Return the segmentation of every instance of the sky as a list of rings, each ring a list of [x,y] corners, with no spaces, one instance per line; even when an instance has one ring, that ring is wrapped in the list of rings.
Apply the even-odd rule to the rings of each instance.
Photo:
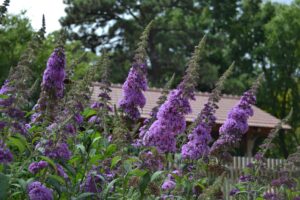
[[[27,11],[26,15],[31,21],[32,25],[35,30],[37,30],[41,27],[42,15],[43,14],[45,14],[46,20],[47,33],[57,30],[60,28],[60,24],[58,20],[65,15],[64,8],[65,10],[65,5],[63,4],[63,0],[10,0],[10,5],[8,8],[8,13],[17,14],[19,14],[22,10],[26,10]],[[293,1],[291,0],[271,0],[273,1],[285,3],[290,3]],[[0,0],[0,4],[2,4],[4,0]]]
[[[27,11],[26,15],[31,21],[31,23],[34,29],[37,30],[41,27],[42,21],[42,15],[45,14],[46,22],[47,33],[49,33],[60,28],[60,24],[58,20],[63,16],[65,16],[65,12],[64,11],[65,5],[63,4],[63,0],[10,0],[10,5],[8,8],[8,13],[17,14],[19,14],[22,10],[26,10]],[[0,4],[2,4],[4,0],[0,0]]]

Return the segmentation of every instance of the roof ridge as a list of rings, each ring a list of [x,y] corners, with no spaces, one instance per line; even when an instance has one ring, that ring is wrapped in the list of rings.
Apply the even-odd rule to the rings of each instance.
[[[221,96],[222,98],[239,99],[242,97],[238,95],[226,94],[222,93]],[[157,92],[161,92],[165,89],[161,88],[154,87],[150,87],[146,90],[148,91]],[[204,92],[198,91],[194,94],[196,94],[196,96],[208,96],[206,97],[210,96],[211,93],[209,92]],[[116,88],[122,88],[122,84],[117,83],[113,83],[112,82],[111,87]],[[101,83],[99,82],[93,82],[93,85],[101,85]]]

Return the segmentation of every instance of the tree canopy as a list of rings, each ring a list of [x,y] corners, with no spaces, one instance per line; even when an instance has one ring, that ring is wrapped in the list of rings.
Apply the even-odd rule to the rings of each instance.
[[[299,62],[300,1],[295,1],[291,5],[275,3],[258,0],[230,0],[223,1],[211,0],[207,1],[199,0],[164,0],[160,1],[146,0],[132,1],[110,0],[65,0],[67,16],[61,19],[61,24],[69,31],[69,39],[82,41],[83,45],[97,54],[103,47],[114,53],[112,67],[114,72],[112,78],[112,82],[123,82],[130,66],[128,59],[133,55],[138,36],[142,30],[152,19],[156,20],[150,33],[148,50],[149,60],[149,72],[150,85],[161,87],[172,74],[176,74],[175,82],[177,82],[183,74],[184,65],[197,41],[206,33],[208,37],[205,57],[201,64],[201,75],[198,89],[205,91],[210,91],[219,75],[225,71],[232,61],[236,61],[236,65],[233,77],[226,83],[225,92],[233,94],[238,94],[247,89],[252,81],[259,73],[264,72],[265,78],[259,94],[259,106],[280,118],[284,118],[292,107],[299,111]],[[282,150],[287,156],[286,136],[281,132],[280,137]],[[300,121],[299,112],[295,112],[292,119],[292,125],[298,128]],[[294,136],[287,136],[297,143],[298,139]]]

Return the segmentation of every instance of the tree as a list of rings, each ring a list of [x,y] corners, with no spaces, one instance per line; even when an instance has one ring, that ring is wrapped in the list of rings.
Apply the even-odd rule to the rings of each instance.
[[[260,103],[263,107],[279,118],[284,118],[292,107],[294,111],[291,122],[292,127],[299,127],[300,123],[300,101],[299,103],[300,95],[299,85],[300,53],[300,1],[295,1],[292,6],[275,4],[276,9],[275,10],[276,14],[274,18],[264,25],[266,41],[260,50],[260,60],[259,64],[265,74],[266,79],[259,97]],[[284,156],[287,157],[291,145],[299,145],[299,141],[295,133],[294,129],[287,134],[280,132],[279,135],[279,143]],[[289,148],[287,145],[288,142]]]
[[[91,1],[83,1],[65,0],[67,16],[61,20],[62,25],[68,29],[70,34],[70,39],[81,40],[85,46],[95,52],[104,47],[108,47],[114,53],[112,66],[114,71],[113,76],[113,82],[123,82],[130,66],[127,59],[132,57],[136,43],[136,39],[146,25],[153,19],[155,19],[154,26],[150,34],[148,51],[149,59],[149,77],[151,85],[160,86],[174,73],[178,74],[177,83],[184,70],[184,64],[191,53],[198,40],[207,32],[211,29],[210,24],[214,20],[210,18],[211,14],[211,8],[212,3],[203,1],[194,1],[186,0],[180,1],[174,0],[152,1],[154,0],[134,1],[106,0]],[[203,62],[201,82],[202,90],[208,90],[212,88],[218,74],[218,68],[226,68],[231,62],[224,63],[222,58],[222,48],[217,49],[213,47],[208,50],[206,58]],[[222,5],[231,4],[222,10],[229,14],[236,5],[230,1],[222,3]],[[216,43],[221,40],[217,40],[221,35],[209,36],[208,43]],[[225,46],[224,40],[221,46]]]
[[[7,76],[11,66],[16,66],[18,62],[19,58],[21,54],[25,49],[28,42],[32,38],[33,30],[28,19],[23,15],[26,13],[23,13],[19,15],[8,15],[4,18],[0,27],[0,83],[2,83]]]

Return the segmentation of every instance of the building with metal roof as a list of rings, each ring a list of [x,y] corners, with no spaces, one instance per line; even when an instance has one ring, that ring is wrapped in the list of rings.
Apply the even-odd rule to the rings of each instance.
[[[253,106],[254,114],[248,121],[249,126],[249,130],[245,136],[242,142],[241,148],[240,155],[252,156],[255,145],[257,146],[260,141],[267,136],[271,129],[275,127],[280,121],[280,120],[265,111],[261,109],[256,106]],[[221,99],[218,104],[219,108],[216,112],[217,121],[216,122],[217,124],[213,132],[213,137],[218,138],[218,128],[224,123],[231,108],[235,106],[238,102],[240,98],[239,96],[227,95],[223,95]],[[146,103],[145,107],[141,111],[141,117],[145,119],[149,117],[149,114],[153,107],[156,106],[156,103],[161,94],[162,89],[150,88],[144,93],[146,98]],[[186,116],[186,121],[189,123],[193,121],[201,110],[208,99],[210,93],[203,93],[199,92],[195,95],[196,101],[191,100],[190,102],[192,109],[192,113]],[[110,95],[111,97],[111,104],[119,105],[117,104],[122,97],[122,90],[121,85],[112,85],[111,88],[112,91]],[[92,101],[97,101],[99,93],[99,83],[94,83],[92,97]],[[291,128],[288,124],[283,125],[283,129],[289,129]]]

